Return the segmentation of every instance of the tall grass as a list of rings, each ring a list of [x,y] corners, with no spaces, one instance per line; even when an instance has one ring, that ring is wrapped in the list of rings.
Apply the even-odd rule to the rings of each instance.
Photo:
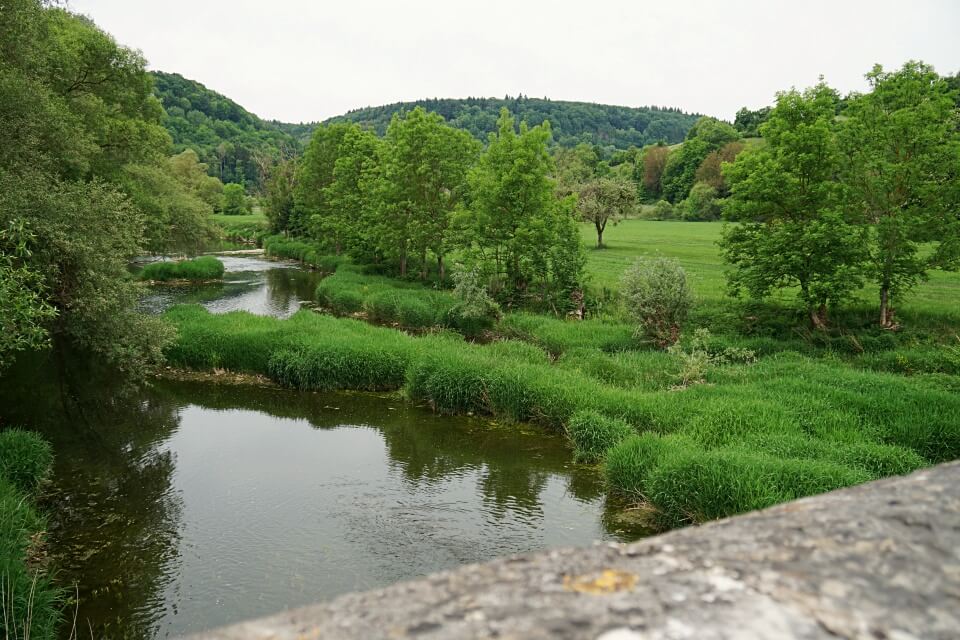
[[[0,609],[0,629],[4,638],[50,640],[54,639],[60,618],[60,595],[45,571],[31,566],[28,559],[34,536],[45,528],[44,519],[32,508],[31,499],[42,479],[48,474],[52,460],[49,444],[34,433],[12,429],[0,433]]]
[[[240,313],[213,315],[198,307],[177,307],[166,314],[179,328],[178,341],[167,354],[175,365],[202,369],[217,367],[265,374],[283,385],[303,389],[402,389],[409,398],[446,414],[476,413],[543,425],[569,434],[577,460],[604,463],[609,490],[643,499],[656,509],[665,525],[729,515],[768,504],[960,457],[960,396],[928,380],[857,368],[841,358],[815,358],[791,352],[774,353],[754,363],[717,366],[708,382],[679,389],[671,387],[679,362],[669,353],[635,350],[631,335],[615,323],[594,322],[573,323],[515,314],[507,318],[514,339],[474,345],[451,333],[416,336],[354,320],[301,312],[286,321]]]
[[[222,278],[224,273],[224,265],[220,260],[212,256],[202,256],[194,259],[178,261],[164,261],[147,264],[140,273],[140,279],[145,280],[160,281],[183,280],[214,280]]]
[[[330,255],[323,252],[319,245],[309,241],[278,235],[267,236],[262,239],[262,245],[266,255],[273,257],[299,261],[304,264],[325,273],[334,273],[340,265],[349,263],[349,259],[343,256]]]

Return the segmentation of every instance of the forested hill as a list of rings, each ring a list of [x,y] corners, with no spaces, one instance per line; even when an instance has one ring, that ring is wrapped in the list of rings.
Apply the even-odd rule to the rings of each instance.
[[[379,135],[384,132],[394,114],[401,111],[408,111],[418,106],[440,114],[452,125],[466,130],[479,139],[485,141],[489,133],[494,131],[500,110],[505,106],[520,121],[524,120],[533,127],[549,119],[552,129],[554,141],[564,146],[573,146],[582,142],[625,149],[632,145],[638,147],[661,140],[671,144],[681,142],[699,115],[686,113],[674,108],[644,107],[627,107],[578,102],[557,101],[519,96],[514,98],[429,99],[354,110],[330,119],[326,122],[349,121],[373,127]]]
[[[260,186],[262,162],[295,153],[301,148],[296,130],[310,125],[288,125],[262,120],[230,99],[178,74],[152,71],[156,93],[168,114],[163,123],[171,135],[177,152],[188,148],[193,149],[208,166],[210,174],[218,177],[225,183],[236,182]]]

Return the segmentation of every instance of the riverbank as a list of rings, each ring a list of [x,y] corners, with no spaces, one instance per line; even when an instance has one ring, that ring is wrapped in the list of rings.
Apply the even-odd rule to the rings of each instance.
[[[35,433],[12,428],[0,432],[0,579],[0,631],[6,640],[54,640],[60,618],[61,592],[53,584],[39,552],[44,536],[45,520],[34,504],[41,482],[49,475],[52,464],[52,452],[49,444]]]
[[[631,431],[616,430],[603,457],[609,491],[652,507],[661,528],[708,520],[960,457],[960,398],[927,381],[856,368],[839,360],[817,359],[791,352],[772,353],[753,362],[731,362],[705,371],[705,383],[677,388],[671,369],[683,363],[674,355],[643,349],[618,324],[592,321],[576,323],[533,316],[525,321],[531,340],[509,339],[482,345],[466,342],[457,334],[443,333],[415,336],[357,321],[302,311],[283,321],[240,312],[215,316],[197,307],[176,307],[165,316],[178,327],[179,339],[167,355],[175,366],[204,370],[221,369],[265,376],[283,386],[305,390],[400,390],[413,401],[425,403],[441,414],[486,414],[517,423],[533,422],[565,433],[575,415],[587,412],[628,425]],[[588,444],[573,439],[574,449]]]

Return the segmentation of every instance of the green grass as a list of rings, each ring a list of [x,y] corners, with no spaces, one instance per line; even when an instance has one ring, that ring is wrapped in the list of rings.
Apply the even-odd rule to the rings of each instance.
[[[213,315],[197,307],[177,307],[166,314],[179,328],[179,339],[168,355],[173,364],[201,369],[220,368],[265,374],[283,385],[301,389],[401,390],[414,401],[426,403],[438,412],[488,414],[512,421],[537,423],[569,434],[579,461],[604,459],[610,490],[649,502],[667,526],[727,515],[787,499],[960,457],[960,396],[928,380],[863,369],[840,358],[815,358],[791,352],[775,352],[754,363],[717,366],[709,371],[707,383],[671,391],[679,363],[672,354],[639,348],[617,324],[598,321],[581,323],[521,315],[506,320],[518,338],[484,345],[470,343],[455,334],[412,335],[355,320],[301,312],[286,321],[240,313]],[[645,450],[660,449],[657,455],[640,456],[625,429],[642,435]]]
[[[630,219],[608,227],[604,235],[605,249],[595,249],[596,237],[593,225],[581,224],[581,236],[587,249],[589,286],[598,291],[617,291],[622,274],[638,255],[661,255],[677,259],[687,272],[688,281],[701,306],[728,302],[725,292],[724,267],[717,244],[723,224],[719,222],[702,222],[656,221]],[[896,304],[898,315],[906,325],[915,324],[933,327],[942,332],[957,331],[960,323],[960,274],[933,270],[928,281],[920,284]],[[873,288],[868,286],[859,293],[858,311],[871,319],[877,295]],[[791,298],[789,292],[774,298],[774,302],[788,302]]]
[[[194,259],[178,261],[165,261],[149,263],[141,270],[140,275],[141,280],[161,281],[182,280],[192,280],[197,281],[214,280],[222,278],[224,273],[224,265],[220,260],[212,256],[202,256]]]
[[[268,230],[268,221],[265,215],[261,213],[253,213],[245,215],[235,215],[215,214],[211,217],[215,224],[222,229],[224,238],[228,240],[243,242],[256,242],[266,235]]]
[[[263,237],[262,245],[267,256],[299,261],[305,265],[326,273],[334,273],[340,265],[350,263],[346,257],[325,254],[319,244],[306,240],[275,235]]]
[[[0,608],[0,631],[4,638],[50,640],[55,638],[60,616],[61,597],[46,572],[30,565],[28,559],[34,536],[45,529],[44,521],[31,504],[39,484],[49,472],[52,456],[49,444],[32,432],[10,429],[0,433]]]

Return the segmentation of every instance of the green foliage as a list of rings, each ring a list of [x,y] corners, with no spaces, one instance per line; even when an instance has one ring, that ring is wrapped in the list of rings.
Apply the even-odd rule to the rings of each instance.
[[[512,117],[504,110],[499,121],[499,132],[491,137],[487,148],[469,174],[471,206],[457,217],[455,224],[466,265],[479,269],[490,283],[493,294],[503,300],[514,302],[528,301],[561,309],[569,308],[572,303],[571,295],[581,287],[585,259],[569,201],[558,201],[550,174],[553,167],[545,145],[550,136],[549,123],[530,129],[522,122],[518,134]]]
[[[843,188],[835,179],[842,166],[835,139],[837,94],[823,83],[802,93],[795,90],[779,94],[776,105],[762,129],[767,144],[762,148],[741,154],[725,173],[731,185],[731,197],[726,201],[725,214],[728,219],[745,223],[726,228],[722,242],[724,259],[735,268],[728,277],[731,290],[735,295],[744,289],[754,298],[762,299],[774,291],[790,287],[798,287],[798,297],[816,327],[824,327],[828,307],[846,301],[862,284],[860,265],[863,256],[864,236],[842,213]]]
[[[625,272],[621,284],[621,288],[627,310],[637,323],[637,332],[661,346],[672,344],[678,339],[682,325],[692,305],[692,297],[687,284],[686,273],[677,261],[667,258],[638,258],[633,266]]]
[[[750,110],[744,107],[737,111],[734,122],[734,127],[743,134],[744,137],[756,137],[760,135],[760,126],[766,122],[772,109],[773,108],[768,106],[755,110]]]
[[[461,269],[454,270],[453,278],[455,285],[453,292],[453,296],[456,301],[449,313],[452,323],[469,335],[477,334],[486,329],[490,329],[501,317],[500,307],[490,295],[486,287],[481,281],[478,269]]]
[[[39,485],[48,475],[53,461],[53,454],[50,444],[34,432],[11,428],[0,432],[0,477],[11,483],[18,490],[26,494],[31,494],[36,491]]]
[[[612,178],[598,178],[583,184],[578,188],[578,210],[582,219],[593,224],[597,233],[597,248],[603,248],[603,235],[608,223],[616,224],[635,209],[637,202],[637,194],[635,185],[630,180],[614,177]]]
[[[18,263],[29,256],[28,241],[32,240],[21,222],[12,222],[9,228],[0,230],[0,372],[17,352],[29,349],[40,349],[50,342],[45,324],[56,315],[56,310],[46,301],[43,281],[41,275]]]
[[[594,411],[581,411],[572,415],[566,427],[567,434],[573,444],[575,461],[582,463],[593,463],[602,460],[608,449],[635,433],[632,427],[623,420],[610,418]]]
[[[0,631],[5,638],[37,638],[48,640],[55,638],[60,616],[60,594],[46,573],[27,565],[27,559],[35,536],[45,528],[45,524],[32,505],[31,500],[39,484],[49,473],[52,461],[51,446],[34,433],[15,429],[8,429],[0,433],[0,577],[0,600],[3,610]]]
[[[223,196],[220,209],[224,215],[246,215],[250,213],[250,207],[247,202],[244,188],[241,184],[229,183],[223,186]]]
[[[153,71],[151,75],[155,86],[154,91],[166,113],[162,123],[172,137],[175,151],[193,150],[205,165],[210,176],[216,177],[224,183],[252,184],[257,190],[263,189],[265,178],[263,168],[282,158],[288,158],[300,148],[299,136],[293,135],[278,123],[263,121],[231,100],[194,81],[186,79],[178,74]]]
[[[705,182],[697,182],[692,188],[687,198],[678,205],[683,219],[689,221],[705,221],[716,220],[720,219],[721,209],[717,189]]]
[[[687,197],[696,180],[696,173],[709,154],[720,149],[729,143],[739,140],[740,136],[739,132],[728,124],[710,117],[701,117],[687,133],[686,141],[676,150],[671,153],[662,171],[661,186],[663,197],[672,203],[679,203]]]
[[[224,272],[224,265],[220,260],[212,256],[202,256],[194,259],[178,261],[162,261],[146,264],[139,275],[142,280],[155,281],[186,280],[203,281],[222,279]]]
[[[899,70],[887,73],[878,65],[866,76],[872,91],[851,96],[843,113],[844,123],[839,135],[843,155],[842,178],[856,220],[867,227],[867,249],[866,272],[879,290],[881,327],[895,326],[891,300],[913,288],[933,268],[956,270],[960,265],[960,219],[956,214],[960,201],[960,121],[948,84],[929,65],[909,61]]]
[[[380,136],[385,132],[394,115],[421,107],[427,111],[437,113],[453,126],[466,130],[478,140],[486,141],[488,135],[498,130],[497,120],[502,110],[507,109],[532,127],[549,121],[551,125],[551,140],[565,147],[574,147],[582,143],[602,145],[623,149],[633,146],[640,147],[663,140],[669,143],[680,142],[699,116],[678,110],[653,107],[636,108],[573,102],[556,101],[519,96],[505,99],[482,98],[422,100],[354,110],[327,122],[350,122],[373,128]]]

